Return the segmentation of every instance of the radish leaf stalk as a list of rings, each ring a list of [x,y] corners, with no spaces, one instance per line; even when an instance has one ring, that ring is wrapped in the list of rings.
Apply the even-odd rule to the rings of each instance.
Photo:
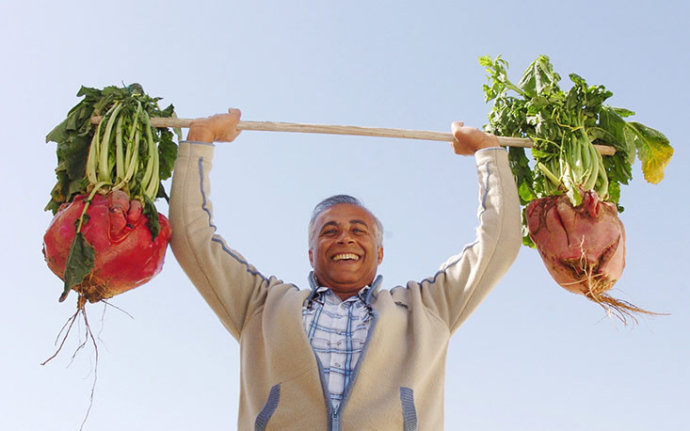
[[[51,193],[51,198],[45,209],[55,214],[62,204],[71,202],[75,196],[90,189],[99,181],[115,184],[126,190],[139,190],[133,197],[144,201],[144,192],[151,182],[159,182],[170,178],[177,152],[177,146],[169,129],[152,127],[148,121],[149,117],[174,117],[174,109],[171,104],[163,110],[157,105],[160,99],[146,95],[138,83],[123,87],[109,86],[102,89],[82,87],[77,94],[82,100],[70,110],[65,120],[54,128],[46,137],[46,142],[57,142],[57,154],[56,183]],[[151,173],[146,184],[137,184],[141,177],[136,173],[147,168],[147,162],[153,153],[159,160],[160,171],[154,172],[155,163],[151,165]],[[117,146],[115,140],[119,129],[125,154],[123,158],[124,165],[118,168]],[[90,119],[94,116],[105,116],[98,125],[91,124]],[[146,137],[146,148],[139,147],[139,140]],[[162,190],[150,199],[166,196]],[[118,179],[118,170],[126,174]],[[122,122],[117,121],[121,116]]]

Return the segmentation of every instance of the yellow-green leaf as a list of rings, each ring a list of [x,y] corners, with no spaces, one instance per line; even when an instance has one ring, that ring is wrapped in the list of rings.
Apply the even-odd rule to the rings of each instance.
[[[660,132],[637,122],[630,122],[626,124],[624,133],[626,139],[633,142],[637,150],[638,157],[642,163],[642,169],[645,179],[652,184],[658,184],[664,177],[664,171],[672,156],[674,151],[670,144],[668,139]]]

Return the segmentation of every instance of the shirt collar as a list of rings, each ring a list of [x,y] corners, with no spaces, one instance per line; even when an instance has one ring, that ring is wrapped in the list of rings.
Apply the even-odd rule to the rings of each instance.
[[[371,298],[380,286],[382,279],[382,275],[377,275],[372,283],[360,289],[357,295],[365,304],[369,305]],[[311,302],[320,296],[324,292],[330,288],[324,286],[320,286],[316,278],[314,271],[310,271],[308,279],[311,288],[311,292],[306,302]]]

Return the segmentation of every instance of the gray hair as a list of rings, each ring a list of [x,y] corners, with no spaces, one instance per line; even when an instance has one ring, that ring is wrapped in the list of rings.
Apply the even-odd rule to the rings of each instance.
[[[308,229],[308,239],[310,248],[314,235],[314,223],[320,214],[334,206],[341,204],[346,204],[358,206],[368,212],[372,217],[375,223],[374,230],[374,234],[378,247],[382,246],[383,238],[383,226],[379,219],[367,208],[362,203],[360,200],[352,196],[343,194],[339,194],[327,198],[318,203],[313,209]]]

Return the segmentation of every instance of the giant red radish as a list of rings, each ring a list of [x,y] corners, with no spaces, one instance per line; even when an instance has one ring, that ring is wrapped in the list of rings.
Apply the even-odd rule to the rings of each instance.
[[[158,219],[161,229],[154,240],[148,227],[148,217],[143,214],[140,200],[130,200],[128,195],[117,189],[105,195],[97,194],[93,197],[85,213],[89,220],[81,229],[84,239],[94,248],[94,257],[93,268],[83,281],[72,288],[87,301],[92,303],[109,298],[146,283],[161,271],[171,234],[170,226],[165,216],[158,214]],[[64,204],[52,221],[44,236],[44,254],[49,267],[59,278],[64,279],[65,268],[72,244],[76,235],[75,227],[87,204],[88,195],[78,195],[71,203]]]
[[[566,92],[559,87],[560,77],[554,70],[548,57],[540,56],[530,64],[516,85],[507,78],[507,62],[498,56],[495,60],[486,56],[479,59],[489,74],[489,84],[484,86],[487,101],[494,101],[486,130],[500,136],[528,138],[534,142],[529,159],[523,148],[509,148],[509,154],[523,209],[523,244],[537,248],[549,273],[558,284],[571,292],[581,294],[597,303],[624,322],[640,313],[650,313],[628,302],[614,298],[607,293],[622,276],[625,265],[625,230],[617,214],[624,209],[619,203],[621,187],[632,178],[631,167],[636,158],[640,158],[645,179],[652,183],[660,182],[673,151],[666,137],[656,130],[639,123],[625,120],[634,112],[605,105],[604,101],[613,95],[602,86],[589,86],[581,76],[569,74],[573,86]],[[613,147],[616,154],[603,158],[595,148],[595,144]]]
[[[620,312],[635,313],[648,313],[647,311],[622,300],[610,296],[609,292],[622,275],[625,265],[625,230],[614,204],[600,200],[596,192],[590,191],[583,194],[583,202],[578,206],[573,206],[566,195],[550,196],[533,200],[526,206],[525,213],[529,234],[551,276],[560,286],[573,293],[580,294],[598,303]]]
[[[158,108],[158,99],[146,95],[140,85],[134,84],[122,88],[112,86],[101,89],[82,87],[77,95],[85,98],[69,111],[67,118],[50,132],[45,140],[57,143],[57,181],[46,209],[52,211],[54,216],[44,236],[43,252],[48,268],[64,282],[59,301],[64,301],[73,290],[77,295],[77,309],[60,331],[57,350],[44,364],[56,357],[64,345],[75,322],[81,317],[84,323],[85,336],[77,352],[90,340],[98,363],[98,346],[87,317],[86,304],[105,300],[148,282],[161,271],[171,234],[170,226],[166,217],[158,212],[154,202],[158,198],[167,198],[161,181],[170,177],[177,151],[171,130],[151,126],[150,117],[172,117],[174,113],[172,105],[163,110]],[[91,399],[92,403],[97,371],[94,365]],[[91,121],[92,116],[100,116],[103,120],[96,126]],[[90,404],[82,428],[89,414]]]
[[[47,141],[57,142],[58,165],[56,169],[57,182],[51,193],[51,199],[46,208],[55,214],[44,238],[44,254],[50,269],[64,281],[61,302],[74,289],[78,294],[80,307],[85,301],[94,302],[108,298],[145,283],[160,271],[170,235],[170,229],[164,216],[159,215],[153,200],[166,196],[161,181],[170,176],[177,148],[168,129],[151,127],[150,116],[167,117],[174,115],[172,105],[164,110],[158,108],[157,99],[146,95],[139,84],[121,88],[112,86],[102,90],[82,87],[77,95],[85,98],[69,111],[68,118],[47,135]],[[90,121],[92,116],[103,116],[103,121],[95,125]]]

